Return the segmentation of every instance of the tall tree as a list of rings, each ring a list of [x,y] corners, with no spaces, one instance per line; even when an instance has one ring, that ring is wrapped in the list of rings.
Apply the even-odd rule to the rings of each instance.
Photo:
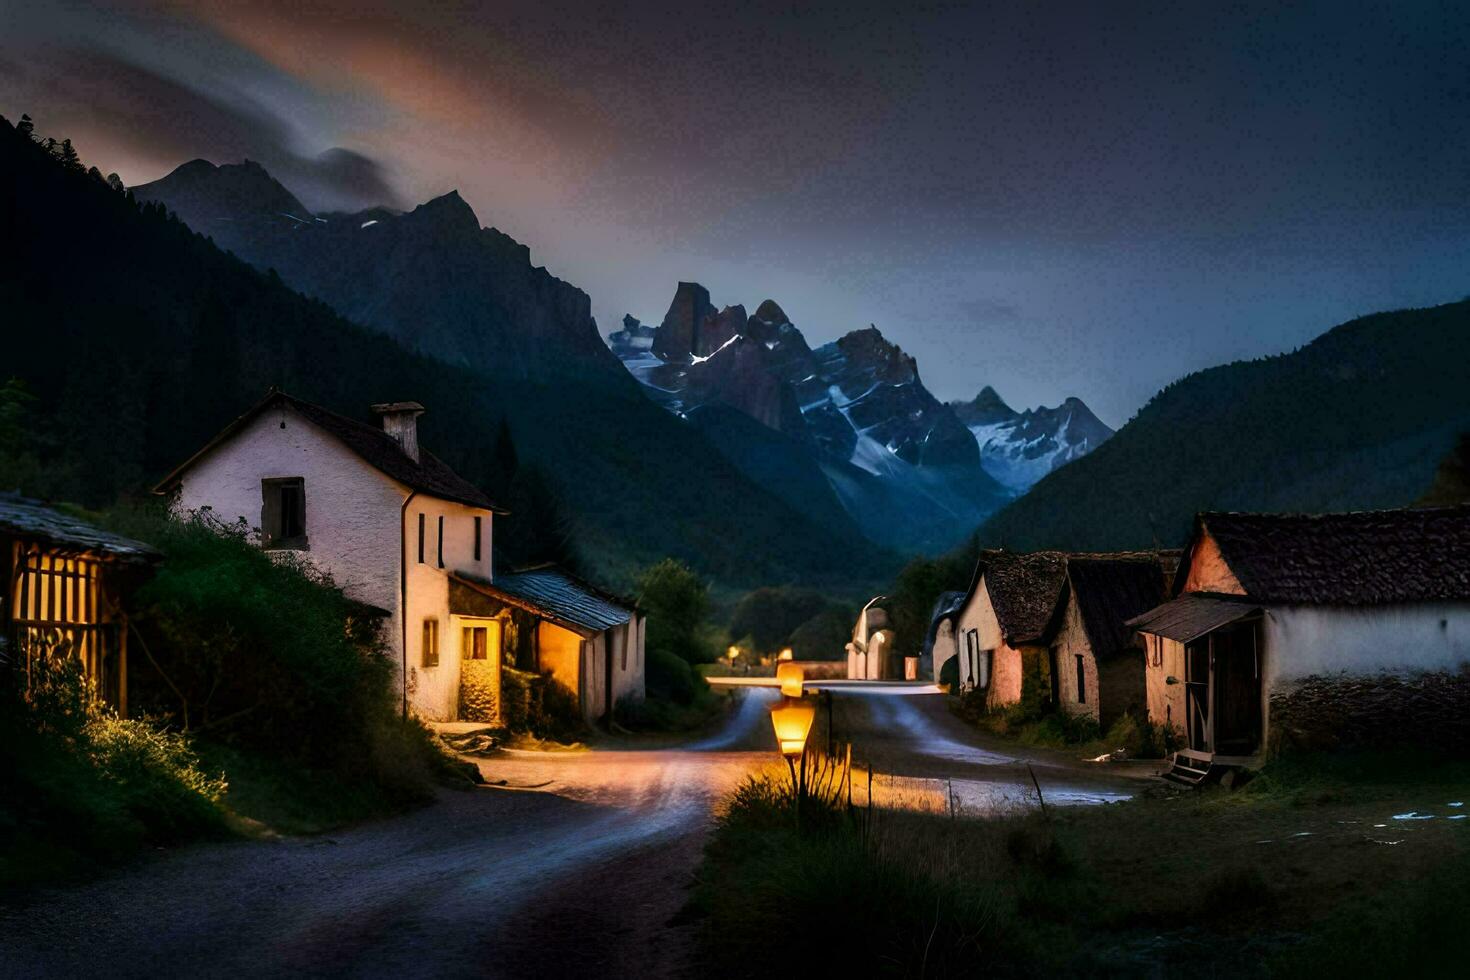
[[[18,133],[29,140],[34,138],[34,124],[31,118],[28,114],[23,113],[16,128]]]

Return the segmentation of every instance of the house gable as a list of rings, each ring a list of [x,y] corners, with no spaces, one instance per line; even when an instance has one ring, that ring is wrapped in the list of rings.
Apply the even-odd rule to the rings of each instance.
[[[1217,542],[1206,527],[1201,526],[1187,556],[1187,575],[1178,592],[1207,592],[1232,595],[1247,595],[1246,591],[1225,559]]]

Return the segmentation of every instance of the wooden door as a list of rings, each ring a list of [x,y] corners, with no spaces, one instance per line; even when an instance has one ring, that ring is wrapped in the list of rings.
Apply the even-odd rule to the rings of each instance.
[[[1254,754],[1260,745],[1261,727],[1261,678],[1257,622],[1217,631],[1213,636],[1213,686],[1214,692],[1213,751],[1220,755],[1245,756]]]

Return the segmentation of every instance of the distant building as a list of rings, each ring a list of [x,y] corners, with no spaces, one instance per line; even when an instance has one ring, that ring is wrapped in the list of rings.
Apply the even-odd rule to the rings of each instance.
[[[512,597],[515,576],[498,576],[492,566],[494,517],[506,511],[419,445],[416,422],[424,407],[412,401],[373,405],[383,424],[379,429],[274,390],[163,480],[155,490],[171,495],[175,513],[206,512],[225,522],[245,521],[266,550],[295,553],[329,575],[350,597],[381,611],[386,620],[385,640],[397,664],[403,701],[427,720],[457,720],[466,691],[473,693],[478,720],[499,720],[502,665],[509,661],[531,670],[542,670],[541,629],[511,619]],[[580,604],[589,608],[608,603],[599,592],[563,575],[558,601],[545,604],[546,661],[562,665],[571,649],[579,665],[575,678],[564,667],[561,679],[578,695],[585,716],[599,718],[610,706],[596,680],[642,697],[642,630],[635,624],[620,642],[636,648],[631,677],[610,668],[609,655],[617,647],[597,625],[612,614],[589,620],[561,614]],[[636,615],[624,608],[622,624],[634,623]]]
[[[922,651],[923,669],[939,684],[949,683],[944,676],[945,666],[956,658],[958,651],[955,628],[957,614],[963,606],[966,593],[959,591],[941,593],[932,612]]]
[[[0,568],[7,586],[0,598],[0,666],[23,673],[28,680],[39,657],[75,657],[94,693],[125,717],[128,709],[128,640],[127,593],[148,575],[160,555],[148,545],[110,533],[40,503],[12,494],[0,494]]]
[[[1470,507],[1314,515],[1199,514],[1176,578],[1173,599],[1129,621],[1146,641],[1149,718],[1178,730],[1187,745],[1176,757],[1175,775],[1194,782],[1209,773],[1212,766],[1250,764],[1282,746],[1377,742],[1391,737],[1463,749],[1470,740],[1464,721],[1470,716]]]
[[[848,679],[880,680],[902,678],[904,674],[901,664],[894,664],[893,644],[895,637],[887,611],[876,604],[886,597],[878,596],[871,600],[860,612],[854,627],[851,640],[846,647],[848,658]]]

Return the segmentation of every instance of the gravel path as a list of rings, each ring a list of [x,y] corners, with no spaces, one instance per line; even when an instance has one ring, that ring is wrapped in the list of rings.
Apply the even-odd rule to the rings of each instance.
[[[716,800],[751,772],[773,765],[774,747],[765,711],[776,692],[749,690],[728,725],[714,736],[677,747],[646,749],[601,748],[581,753],[508,752],[480,762],[486,777],[516,786],[443,793],[438,804],[405,816],[319,837],[202,845],[184,848],[92,881],[32,895],[23,906],[0,906],[0,977],[180,976],[539,977],[659,978],[686,975],[691,936],[677,921]],[[897,776],[1018,787],[1030,775],[1013,758],[949,716],[938,696],[850,689],[838,695],[838,735],[855,739],[859,755]],[[1048,759],[1036,766],[1045,786],[1080,788],[1098,798],[1128,791],[1123,778]]]

